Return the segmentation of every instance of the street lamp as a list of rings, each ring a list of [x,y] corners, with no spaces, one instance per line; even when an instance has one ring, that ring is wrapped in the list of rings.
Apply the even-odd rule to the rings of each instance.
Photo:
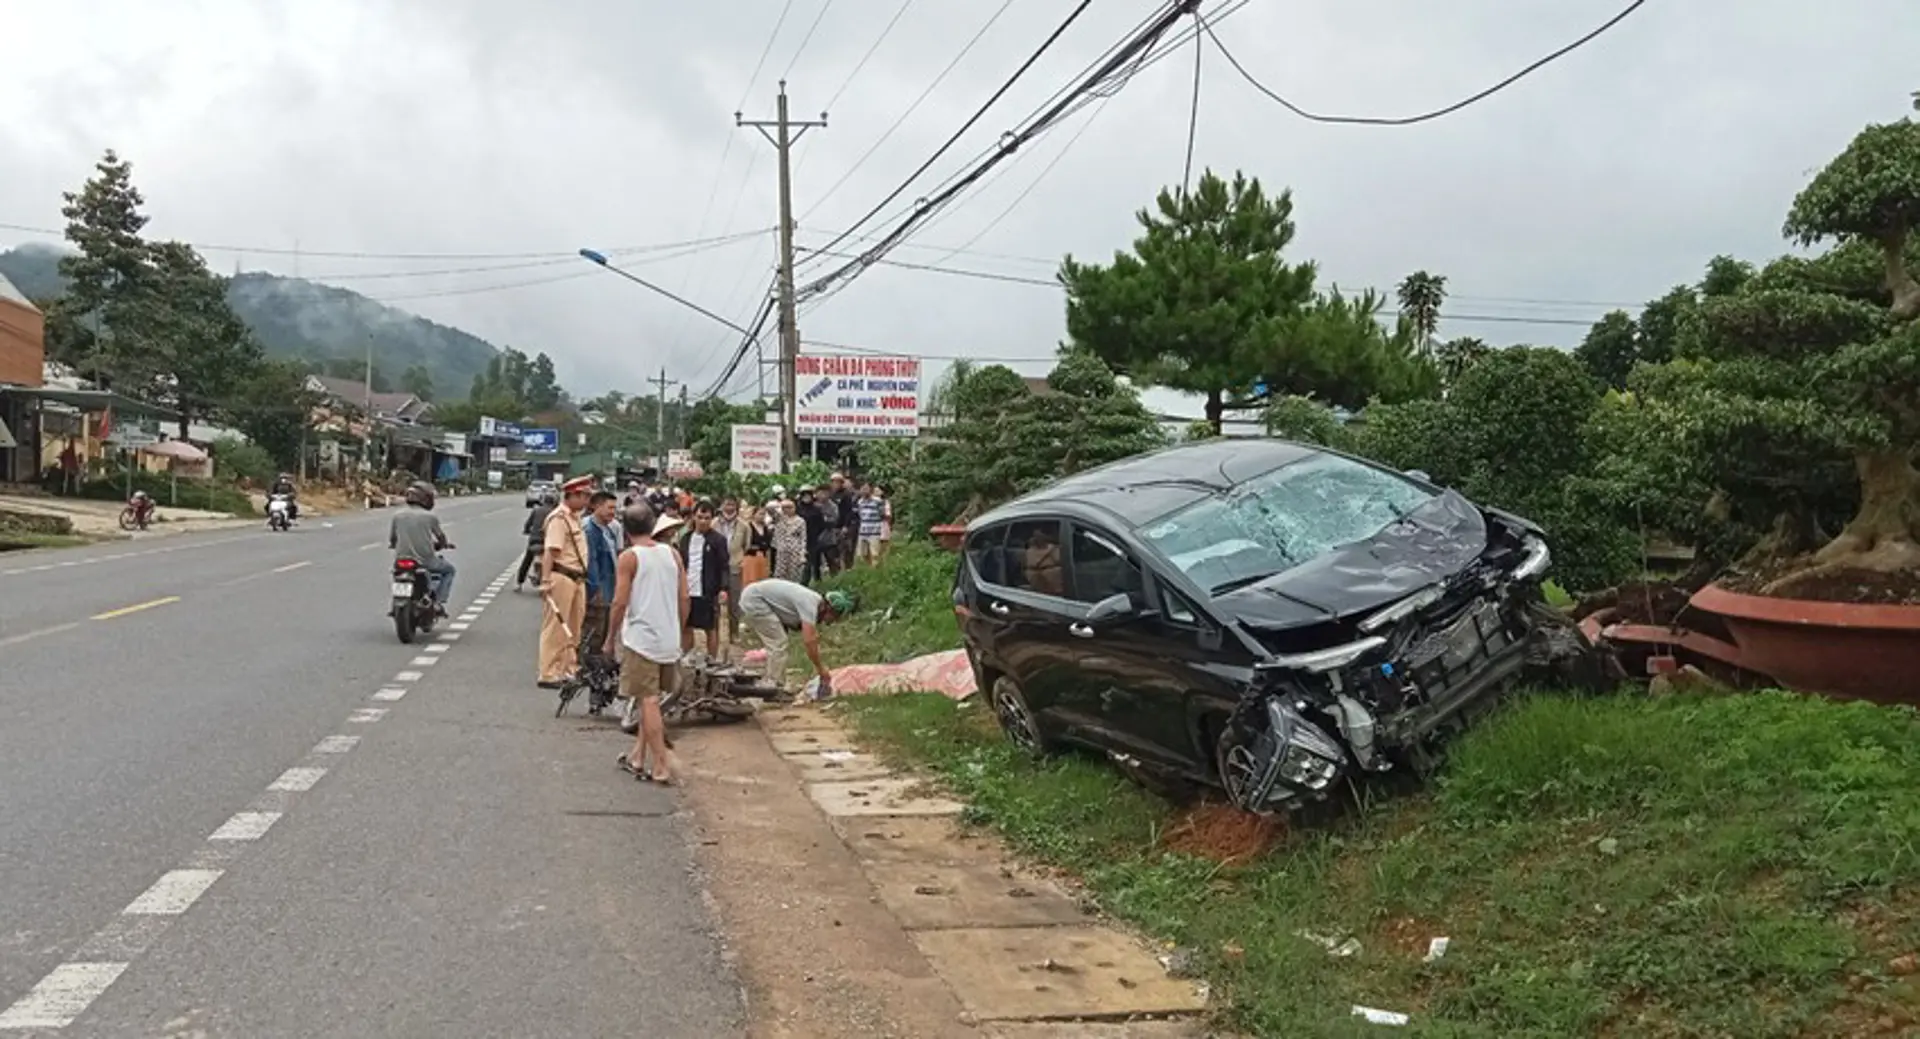
[[[588,248],[582,248],[577,251],[581,257],[694,311],[749,338],[754,338],[754,333],[722,316],[611,263],[604,253]]]

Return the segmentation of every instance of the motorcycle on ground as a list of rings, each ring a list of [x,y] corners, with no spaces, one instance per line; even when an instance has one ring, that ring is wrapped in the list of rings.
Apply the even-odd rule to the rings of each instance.
[[[283,494],[275,494],[270,496],[267,507],[268,526],[270,531],[283,532],[289,530],[292,524],[292,506],[290,496]]]
[[[390,615],[393,619],[397,636],[402,644],[410,644],[417,633],[430,633],[440,616],[433,592],[436,577],[425,567],[414,559],[402,558],[395,561],[392,573]]]

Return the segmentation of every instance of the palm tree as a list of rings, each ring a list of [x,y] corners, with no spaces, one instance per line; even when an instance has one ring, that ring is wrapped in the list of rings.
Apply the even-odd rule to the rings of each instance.
[[[1435,359],[1441,371],[1443,386],[1451,387],[1465,371],[1491,352],[1491,348],[1482,340],[1472,337],[1460,337],[1447,341],[1436,350]]]
[[[1423,354],[1431,354],[1433,339],[1437,331],[1441,307],[1446,297],[1445,276],[1433,275],[1424,271],[1416,271],[1405,278],[1398,287],[1397,295],[1402,315],[1410,321],[1418,337],[1418,347]]]

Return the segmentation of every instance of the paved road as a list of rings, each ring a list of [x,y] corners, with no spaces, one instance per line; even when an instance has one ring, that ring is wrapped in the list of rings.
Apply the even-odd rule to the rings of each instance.
[[[385,514],[308,521],[288,535],[241,530],[0,557],[0,1035],[167,1036],[726,1036],[738,1033],[742,1005],[700,895],[674,794],[627,780],[611,763],[623,740],[605,724],[551,717],[551,695],[532,688],[536,599],[487,589],[519,560],[521,507],[515,497],[452,500],[441,505],[461,570],[454,600],[475,615],[406,648],[385,619]]]

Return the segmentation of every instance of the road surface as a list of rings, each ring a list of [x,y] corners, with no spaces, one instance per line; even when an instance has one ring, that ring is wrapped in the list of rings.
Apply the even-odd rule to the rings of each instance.
[[[740,1033],[741,995],[712,931],[673,792],[633,782],[613,767],[624,740],[606,723],[552,717],[552,694],[533,689],[537,599],[511,590],[524,512],[516,496],[447,500],[439,507],[457,548],[456,622],[403,647],[386,618],[386,512],[308,519],[290,534],[237,529],[48,552],[0,554],[0,1036],[681,1036],[711,1039]]]

